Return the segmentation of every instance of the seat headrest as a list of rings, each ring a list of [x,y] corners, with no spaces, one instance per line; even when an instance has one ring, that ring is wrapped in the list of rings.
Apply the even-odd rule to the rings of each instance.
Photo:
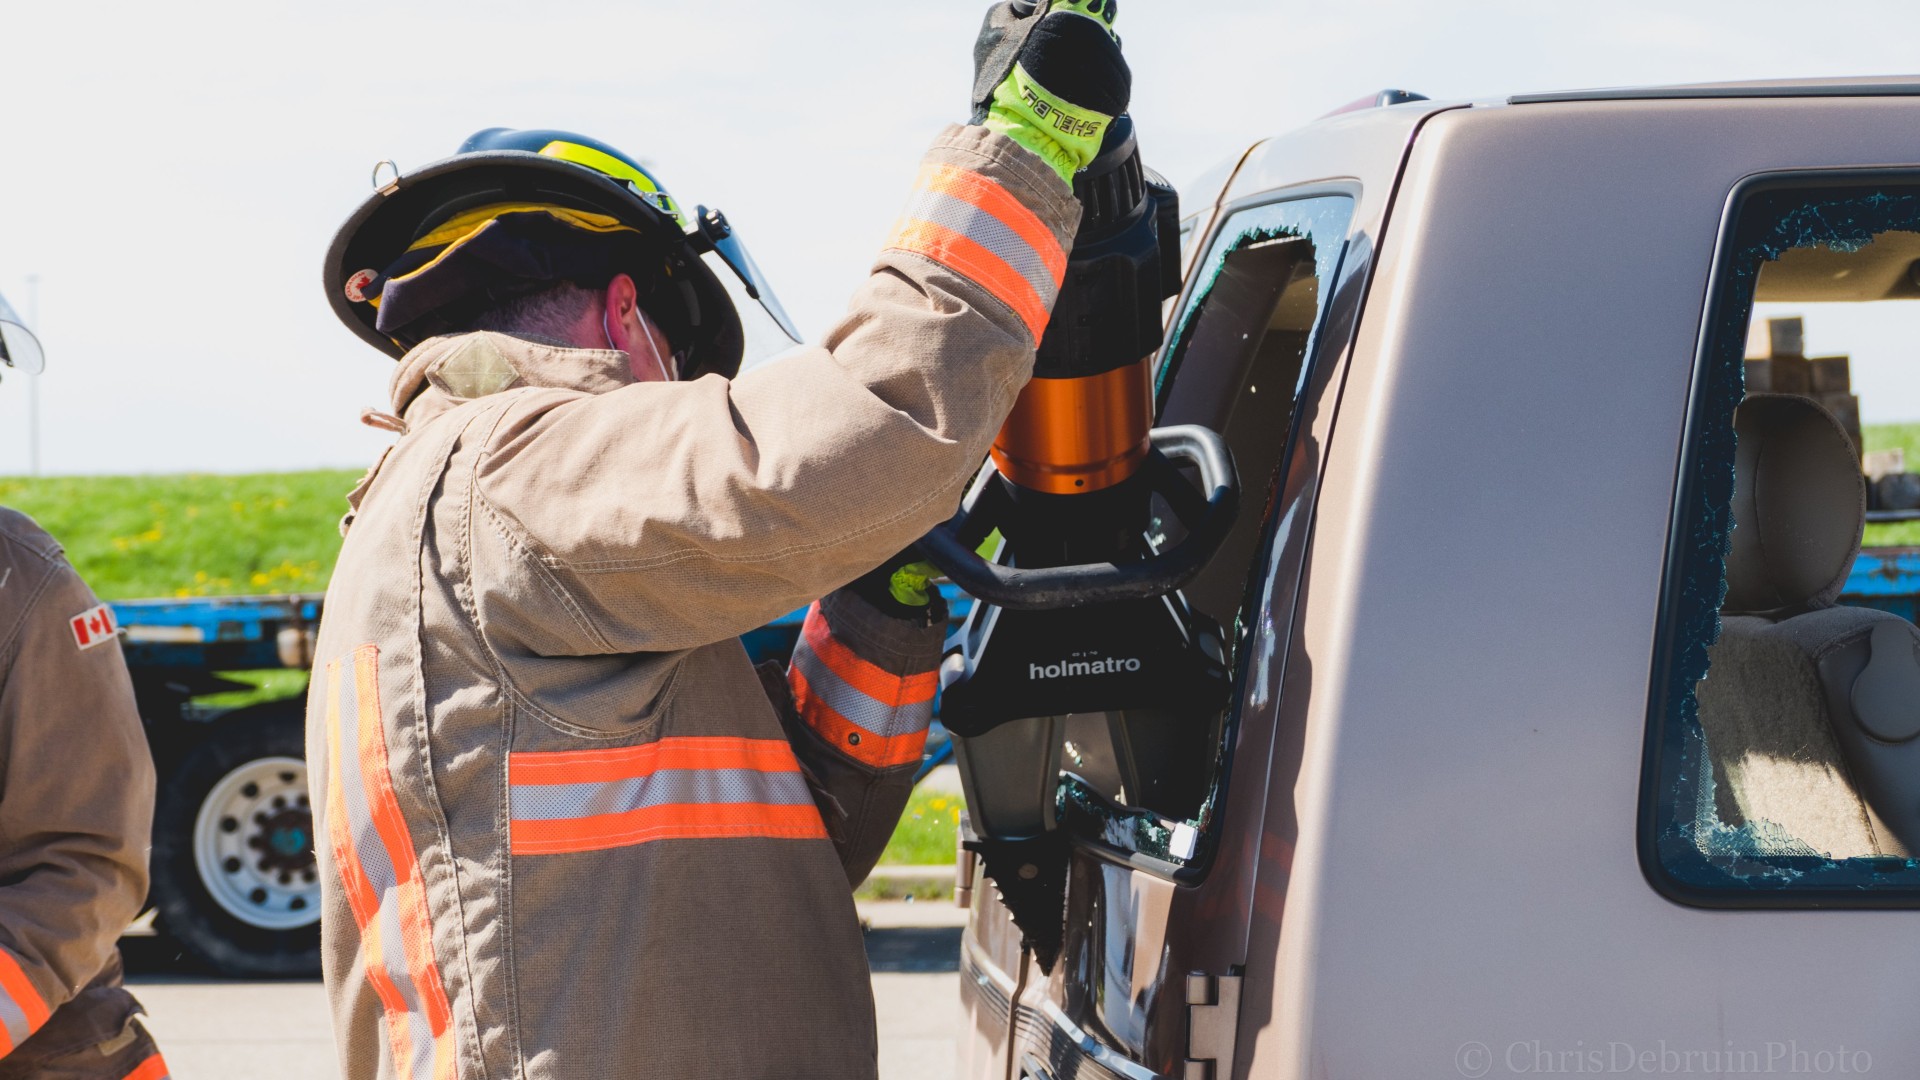
[[[1809,399],[1791,395],[1759,394],[1747,396],[1735,414],[1737,444],[1731,549],[1726,562],[1727,595],[1722,610],[1731,614],[1768,614],[1828,607],[1838,598],[1859,551],[1865,519],[1865,485],[1851,439],[1829,413]]]

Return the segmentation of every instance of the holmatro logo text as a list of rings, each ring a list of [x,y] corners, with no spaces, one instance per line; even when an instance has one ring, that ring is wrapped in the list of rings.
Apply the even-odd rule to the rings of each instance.
[[[1055,679],[1082,676],[1139,672],[1143,664],[1137,658],[1101,658],[1088,660],[1068,660],[1047,665],[1029,663],[1029,680]]]

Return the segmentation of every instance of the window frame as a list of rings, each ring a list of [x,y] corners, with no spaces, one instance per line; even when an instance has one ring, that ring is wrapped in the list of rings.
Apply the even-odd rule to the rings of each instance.
[[[1772,192],[1858,186],[1905,187],[1920,191],[1920,167],[1840,167],[1767,171],[1745,175],[1730,189],[1717,231],[1677,453],[1650,668],[1636,829],[1636,850],[1643,875],[1654,892],[1682,906],[1713,911],[1770,910],[1920,910],[1920,884],[1869,888],[1842,886],[1769,888],[1732,884],[1712,887],[1678,877],[1663,858],[1658,843],[1664,805],[1665,755],[1679,706],[1670,691],[1679,651],[1677,616],[1684,581],[1692,511],[1701,481],[1697,431],[1711,391],[1713,366],[1724,350],[1745,354],[1745,333],[1733,342],[1722,325],[1730,304],[1742,213],[1754,197]],[[1750,328],[1754,299],[1748,297],[1742,329]]]
[[[1166,338],[1150,366],[1156,386],[1154,409],[1156,426],[1179,373],[1176,368],[1161,383],[1162,372],[1178,342],[1175,333],[1194,302],[1200,274],[1231,223],[1244,214],[1280,204],[1335,197],[1348,198],[1352,208],[1319,307],[1289,411],[1286,439],[1279,475],[1285,477],[1301,436],[1302,404],[1318,383],[1320,393],[1337,400],[1343,379],[1315,380],[1317,372],[1337,369],[1348,357],[1367,290],[1342,291],[1352,266],[1356,233],[1364,224],[1358,212],[1363,204],[1361,184],[1352,178],[1315,181],[1262,192],[1217,207],[1199,237],[1191,266],[1166,319]],[[1253,660],[1250,634],[1236,645],[1229,702],[1221,727],[1219,756],[1206,805],[1217,808],[1198,835],[1192,860],[1172,862],[1111,840],[1111,832],[1092,829],[1091,815],[1065,798],[1059,824],[1072,849],[1090,854],[1103,862],[1136,870],[1182,885],[1195,885],[1207,878],[1221,850],[1229,794],[1247,701],[1247,681]],[[1271,563],[1284,514],[1274,512],[1262,522],[1251,566]],[[1297,612],[1298,580],[1274,582],[1272,591],[1287,590],[1285,608],[1274,607],[1274,623],[1290,626]],[[1268,584],[1263,575],[1252,574],[1246,584],[1241,610],[1265,603]],[[1345,301],[1354,308],[1349,317],[1341,320],[1334,306]],[[1344,322],[1344,332],[1336,342],[1323,331]],[[1310,514],[1295,525],[1304,533],[1311,533],[1313,519]],[[1266,504],[1243,493],[1242,509]],[[1269,510],[1291,501],[1278,491]],[[1370,251],[1359,270],[1371,274],[1372,262]],[[1305,482],[1318,485],[1318,473]]]

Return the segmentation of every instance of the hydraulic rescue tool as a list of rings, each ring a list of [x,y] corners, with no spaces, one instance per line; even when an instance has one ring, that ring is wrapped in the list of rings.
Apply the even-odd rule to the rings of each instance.
[[[1099,154],[1074,180],[1085,213],[1035,369],[957,516],[919,542],[926,556],[979,602],[953,641],[942,675],[941,720],[953,734],[978,852],[1031,948],[1049,969],[1061,939],[1067,855],[1065,838],[1054,828],[1064,719],[1067,715],[1142,710],[1169,718],[1210,714],[1223,705],[1230,680],[1220,628],[1188,606],[1179,592],[1221,547],[1237,513],[1239,490],[1230,453],[1215,431],[1189,426],[1153,429],[1153,357],[1163,342],[1162,305],[1180,286],[1177,193],[1143,166],[1128,116],[1110,127]]]

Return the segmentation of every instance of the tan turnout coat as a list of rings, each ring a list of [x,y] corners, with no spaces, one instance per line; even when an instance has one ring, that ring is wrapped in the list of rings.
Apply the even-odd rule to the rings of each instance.
[[[870,868],[900,812],[930,713],[941,631],[888,618],[838,589],[947,518],[1026,379],[1080,213],[1069,192],[1037,157],[985,129],[954,127],[932,147],[905,214],[845,317],[823,341],[736,378],[633,385],[624,355],[482,333],[429,340],[402,360],[393,400],[408,429],[360,489],[326,607],[309,707],[309,755],[319,810],[327,984],[347,1078],[870,1078],[877,1053],[869,980],[849,886]],[[832,592],[812,613],[786,687],[762,688],[736,636]]]
[[[140,910],[146,894],[155,773],[112,617],[65,560],[57,543],[26,515],[0,507],[0,1080],[35,1077],[160,1080],[166,1075],[150,1040],[134,1020],[140,1006],[121,985],[120,935]]]

